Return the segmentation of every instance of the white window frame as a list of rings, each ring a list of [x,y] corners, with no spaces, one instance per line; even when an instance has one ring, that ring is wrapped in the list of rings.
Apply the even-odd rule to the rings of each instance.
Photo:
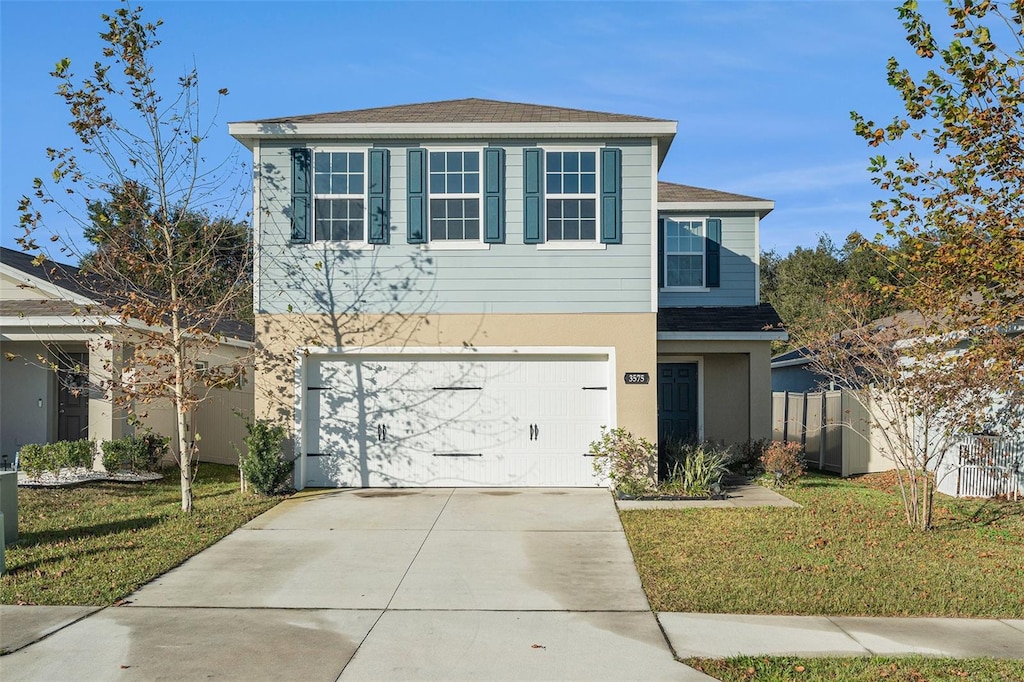
[[[311,153],[310,166],[310,238],[306,244],[307,248],[341,250],[372,250],[376,246],[368,241],[370,227],[368,217],[369,161],[369,148],[364,146],[329,145],[309,147]],[[345,153],[361,153],[363,157],[363,191],[362,195],[350,194],[317,194],[316,189],[316,153]],[[316,201],[318,199],[338,199],[361,200],[363,204],[363,238],[359,240],[317,240],[316,235]]]
[[[593,146],[570,144],[550,144],[540,147],[543,153],[541,175],[542,186],[544,190],[542,218],[543,241],[537,245],[537,250],[607,250],[607,244],[601,242],[601,203],[600,198],[601,176],[601,151],[605,146]],[[548,194],[547,189],[547,155],[550,151],[559,153],[568,152],[593,153],[595,157],[595,191],[591,194],[568,194],[562,193]],[[587,199],[593,197],[595,208],[595,237],[591,240],[549,240],[547,234],[548,222],[547,199]]]
[[[662,276],[665,285],[661,287],[661,291],[678,292],[707,292],[711,290],[707,285],[707,266],[708,262],[707,245],[707,222],[711,216],[695,215],[660,215],[660,228],[662,232],[660,237],[664,246],[661,260]],[[702,286],[668,286],[668,259],[670,255],[697,255],[696,252],[670,252],[668,246],[668,239],[667,230],[669,221],[680,222],[701,222],[701,236],[703,240],[704,247],[701,253],[702,261]]]
[[[484,171],[483,147],[471,146],[441,146],[439,147],[425,147],[426,159],[426,190],[427,217],[426,224],[427,242],[420,245],[421,250],[428,251],[461,250],[489,250],[491,245],[483,241],[485,228],[483,199]],[[477,193],[454,193],[434,194],[431,190],[430,154],[435,153],[448,153],[450,152],[468,153],[472,152],[477,154],[479,183]],[[433,240],[432,235],[432,199],[476,199],[478,207],[479,237],[474,240],[470,239],[452,240],[445,239]]]

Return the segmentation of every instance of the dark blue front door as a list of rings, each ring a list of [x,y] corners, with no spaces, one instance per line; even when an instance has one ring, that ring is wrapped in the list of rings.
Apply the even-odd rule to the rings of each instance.
[[[658,428],[659,454],[668,440],[681,441],[695,439],[698,435],[698,367],[696,363],[658,363]],[[661,456],[662,469],[665,464],[665,458]],[[662,477],[668,472],[662,471]]]

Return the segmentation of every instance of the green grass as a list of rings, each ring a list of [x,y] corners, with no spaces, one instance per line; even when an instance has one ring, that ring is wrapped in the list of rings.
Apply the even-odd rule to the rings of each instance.
[[[643,584],[653,608],[659,611],[817,615],[926,616],[1024,618],[1024,502],[972,501],[940,497],[936,503],[936,528],[928,532],[913,531],[904,524],[901,500],[885,476],[848,480],[812,474],[784,493],[804,506],[800,508],[707,509],[622,511],[621,517]]]
[[[1017,660],[928,658],[924,657],[862,658],[738,657],[724,660],[706,659],[684,659],[684,663],[724,682],[832,682],[836,680],[847,682],[889,681],[896,682],[982,681],[986,682],[1024,680],[1024,661]]]
[[[209,546],[260,513],[276,505],[281,499],[239,494],[237,467],[202,463],[195,485],[194,512],[190,515],[181,513],[179,480],[175,469],[161,481],[138,484],[116,483],[91,483],[67,489],[19,489],[19,542],[6,549],[7,572],[2,578],[2,604],[108,605]]]

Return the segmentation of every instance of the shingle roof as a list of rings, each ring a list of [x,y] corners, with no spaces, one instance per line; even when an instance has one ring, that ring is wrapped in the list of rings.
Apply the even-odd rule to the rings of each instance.
[[[667,182],[659,181],[658,186],[658,202],[712,202],[767,201],[771,200],[710,189]]]
[[[0,246],[0,262],[26,274],[64,289],[82,298],[94,301],[100,306],[116,305],[123,294],[105,281],[82,272],[79,268],[47,259],[38,265],[34,264],[34,255]],[[87,314],[98,314],[100,310],[59,300],[5,300],[0,307],[0,314],[8,315],[29,314],[64,316]],[[222,319],[215,324],[213,331],[218,334],[247,341],[254,340],[254,330],[251,325],[236,320]]]
[[[474,98],[460,99],[325,113],[282,117],[250,121],[246,123],[468,123],[559,122],[675,122],[671,120],[542,105],[518,103]]]
[[[657,331],[662,332],[741,332],[782,331],[782,322],[774,308],[769,303],[752,306],[731,306],[660,308],[657,314]]]

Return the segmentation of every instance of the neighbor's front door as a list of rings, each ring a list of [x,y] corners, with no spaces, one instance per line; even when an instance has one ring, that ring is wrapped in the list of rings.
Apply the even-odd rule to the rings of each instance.
[[[57,375],[58,387],[58,404],[57,427],[58,440],[75,440],[88,438],[89,399],[88,392],[88,353],[64,353],[61,358]]]

